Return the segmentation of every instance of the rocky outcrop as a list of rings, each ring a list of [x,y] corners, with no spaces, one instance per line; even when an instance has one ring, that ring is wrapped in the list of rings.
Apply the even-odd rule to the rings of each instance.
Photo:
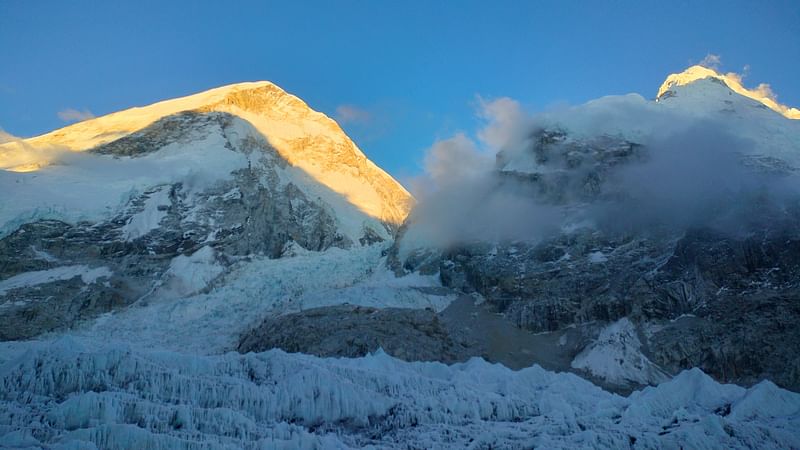
[[[232,115],[223,113],[204,113],[197,111],[186,111],[167,116],[160,119],[140,130],[108,143],[102,144],[89,150],[93,153],[123,157],[135,157],[155,152],[167,145],[174,144],[190,144],[194,140],[199,140],[209,135],[215,129],[230,129],[234,118]]]
[[[390,308],[380,309],[345,305],[313,309],[268,319],[242,337],[237,350],[242,353],[263,351],[276,348],[289,352],[298,352],[325,357],[355,357],[364,356],[381,348],[388,354],[407,361],[437,361],[448,363],[463,361],[478,354],[475,341],[471,340],[464,331],[440,319],[433,311],[426,310]]]

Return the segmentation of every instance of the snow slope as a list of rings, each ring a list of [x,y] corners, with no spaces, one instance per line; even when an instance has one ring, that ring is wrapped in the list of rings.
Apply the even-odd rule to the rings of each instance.
[[[198,130],[190,145],[170,144],[154,152],[135,158],[126,157],[118,158],[87,153],[60,153],[54,162],[35,171],[23,172],[0,170],[0,189],[4,192],[13,192],[13,196],[4,197],[0,205],[0,238],[23,224],[41,219],[53,219],[74,223],[84,220],[94,222],[109,219],[124,209],[132,197],[155,187],[171,184],[180,183],[197,193],[230,176],[233,171],[248,167],[248,155],[226,149],[224,133],[218,126],[208,130]],[[157,196],[144,215],[136,217],[125,228],[128,239],[136,238],[158,226],[159,215],[158,206],[166,201],[163,196],[168,193],[168,189]]]
[[[638,338],[634,324],[628,318],[623,318],[604,328],[596,340],[583,349],[574,359],[571,364],[572,368],[586,371],[611,383],[622,385],[633,383],[644,385],[661,383],[669,379],[668,375],[646,357],[641,351],[642,344]]]
[[[33,286],[52,282],[56,280],[68,280],[79,276],[84,284],[91,284],[96,282],[99,278],[108,277],[111,273],[107,267],[90,268],[85,265],[70,265],[68,266],[61,266],[51,269],[38,271],[24,272],[0,281],[0,296],[4,296],[8,290],[15,289],[22,287]]]

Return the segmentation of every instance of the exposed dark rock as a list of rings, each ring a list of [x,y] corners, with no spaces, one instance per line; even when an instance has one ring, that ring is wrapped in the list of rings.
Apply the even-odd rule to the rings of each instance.
[[[447,363],[462,361],[476,355],[475,342],[470,340],[467,334],[445,323],[433,311],[395,308],[381,309],[344,305],[313,309],[268,319],[241,338],[237,351],[242,353],[263,351],[273,348],[279,348],[289,352],[299,352],[327,357],[354,357],[363,356],[380,348],[393,356],[410,361],[439,361]]]
[[[696,366],[721,381],[750,385],[766,378],[788,389],[800,391],[800,356],[797,351],[800,346],[800,334],[796,325],[800,314],[800,293],[795,289],[775,291],[766,289],[746,294],[728,294],[711,305],[703,316],[687,317],[664,323],[653,332],[649,340],[652,360],[673,372]]]
[[[119,156],[136,157],[157,151],[166,145],[174,143],[187,143],[193,140],[207,136],[210,131],[209,125],[214,125],[224,128],[230,126],[232,117],[230,114],[220,113],[204,113],[196,111],[185,111],[180,113],[164,117],[143,129],[108,143],[98,146],[90,151],[95,153]]]

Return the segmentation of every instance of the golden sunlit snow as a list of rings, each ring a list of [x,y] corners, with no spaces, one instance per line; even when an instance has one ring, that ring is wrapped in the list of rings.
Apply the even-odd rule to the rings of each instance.
[[[694,65],[683,72],[669,75],[658,91],[657,97],[661,97],[661,95],[675,86],[680,86],[685,85],[697,80],[708,78],[714,78],[722,81],[731,89],[735,92],[741,95],[755,100],[760,102],[771,109],[791,119],[800,119],[800,110],[777,103],[775,94],[771,90],[768,84],[762,83],[754,89],[745,88],[742,83],[742,76],[732,72],[725,74],[721,74],[712,69],[698,65]]]
[[[387,173],[370,161],[348,137],[334,120],[310,108],[305,102],[270,82],[262,81],[229,85],[185,97],[159,102],[148,106],[132,108],[74,124],[37,137],[0,144],[0,169],[19,171],[31,171],[48,165],[60,151],[84,151],[125,136],[142,129],[164,117],[187,110],[227,112],[245,120],[267,138],[269,142],[288,163],[301,169],[321,184],[344,197],[363,212],[382,221],[398,225],[405,219],[413,201],[411,195]]]

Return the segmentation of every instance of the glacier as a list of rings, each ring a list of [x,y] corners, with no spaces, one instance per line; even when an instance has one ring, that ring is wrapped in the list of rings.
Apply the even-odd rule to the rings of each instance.
[[[128,308],[105,314],[65,333],[100,342],[117,340],[186,353],[203,355],[218,354],[236,348],[240,336],[253,327],[265,317],[273,317],[317,307],[346,303],[369,307],[430,308],[438,311],[444,309],[456,296],[447,293],[427,292],[426,288],[440,285],[433,277],[413,276],[396,279],[386,266],[384,254],[388,244],[347,249],[331,248],[322,252],[301,252],[294,256],[277,259],[255,256],[244,258],[232,266],[229,273],[220,276],[210,247],[205,247],[188,258],[179,256],[171,267],[181,269],[177,276],[170,275],[147,296]],[[200,290],[192,295],[180,297],[181,292]],[[214,276],[219,276],[219,281],[208,281]]]
[[[332,248],[324,252],[297,251],[279,260],[254,259],[238,266],[210,291],[179,299],[157,296],[68,331],[41,336],[37,340],[0,342],[0,448],[109,449],[171,449],[502,448],[783,448],[800,446],[800,395],[764,381],[748,389],[718,383],[698,369],[687,370],[658,385],[623,396],[606,391],[574,374],[550,372],[536,365],[518,371],[475,357],[464,363],[406,362],[379,351],[361,358],[323,358],[278,350],[241,354],[229,351],[242,331],[248,329],[256,318],[322,305],[355,302],[363,305],[442,308],[450,298],[412,289],[436,287],[436,278],[417,274],[397,279],[385,266],[383,245],[346,250]],[[624,322],[608,328],[609,342],[627,329]],[[209,249],[190,259],[204,264],[214,259]],[[638,374],[620,365],[622,375]]]
[[[547,372],[538,366],[516,371],[477,358],[449,366],[439,363],[403,362],[380,351],[359,359],[322,358],[273,350],[261,353],[196,356],[117,343],[86,342],[78,338],[63,337],[56,340],[4,343],[1,351],[0,444],[2,448],[204,449],[212,448],[278,449],[283,448],[644,448],[797,448],[800,444],[800,394],[783,391],[767,380],[747,389],[732,385],[720,385],[698,369],[687,370],[669,381],[624,397],[608,392],[573,374]]]

